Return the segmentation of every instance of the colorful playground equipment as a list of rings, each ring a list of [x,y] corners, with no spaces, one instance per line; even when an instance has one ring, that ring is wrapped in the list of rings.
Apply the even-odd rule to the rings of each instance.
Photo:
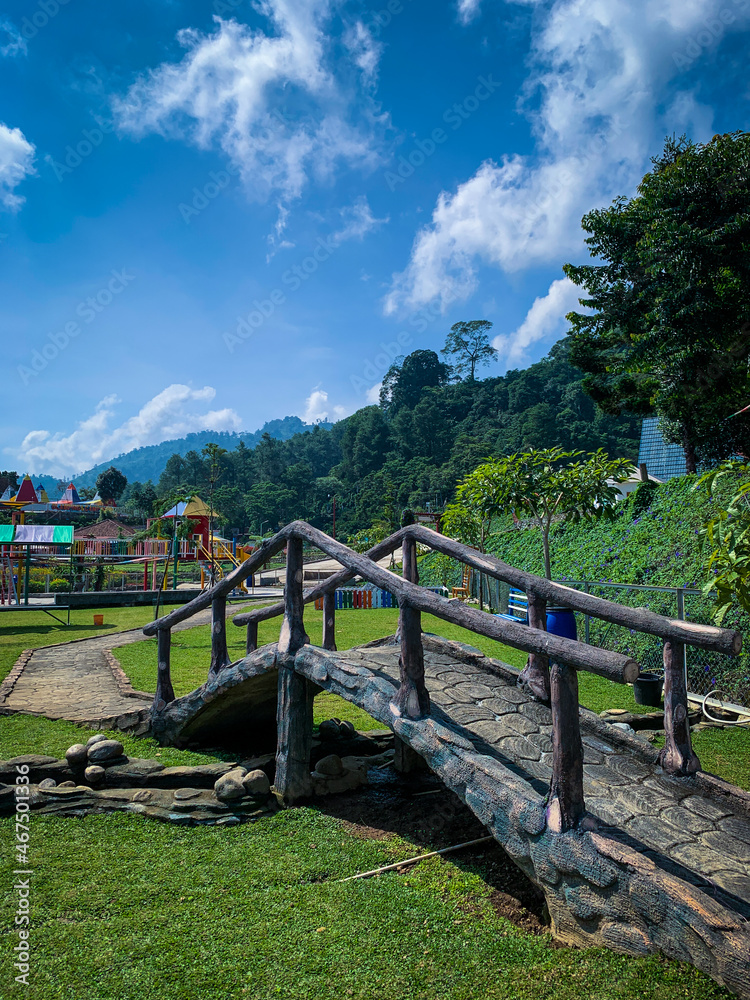
[[[375,588],[341,588],[334,591],[335,609],[340,610],[354,609],[393,608],[398,606],[396,598],[390,592]],[[423,589],[442,596],[447,596],[447,587],[427,587]],[[323,597],[315,600],[315,608],[323,611]]]

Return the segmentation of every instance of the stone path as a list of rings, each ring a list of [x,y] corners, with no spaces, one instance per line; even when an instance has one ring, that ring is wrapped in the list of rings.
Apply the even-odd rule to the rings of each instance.
[[[64,719],[98,728],[117,728],[123,730],[144,731],[148,728],[150,704],[153,696],[133,691],[124,674],[108,662],[107,651],[113,648],[144,640],[141,628],[103,635],[33,650],[18,662],[0,688],[0,709],[42,716],[52,719]],[[173,631],[179,631],[211,623],[210,608],[173,627]],[[228,608],[228,616],[237,613],[237,607]]]

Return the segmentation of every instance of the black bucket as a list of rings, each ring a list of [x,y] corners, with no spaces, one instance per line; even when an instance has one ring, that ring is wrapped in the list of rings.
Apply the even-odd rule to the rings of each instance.
[[[644,672],[637,678],[633,684],[634,696],[636,704],[644,706],[657,707],[661,707],[663,680],[663,676],[660,674]]]

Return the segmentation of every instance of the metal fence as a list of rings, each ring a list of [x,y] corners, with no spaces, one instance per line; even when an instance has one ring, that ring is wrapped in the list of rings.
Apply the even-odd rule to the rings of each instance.
[[[556,582],[632,607],[645,607],[658,614],[702,624],[713,624],[714,601],[696,589],[624,584],[600,581],[578,581],[557,579]],[[742,706],[750,706],[750,636],[744,652],[737,658],[685,646],[685,669],[689,693],[701,697],[715,692],[723,701]],[[579,639],[599,647],[630,654],[639,662],[643,671],[662,672],[662,644],[659,638],[639,633],[587,616],[575,614]],[[483,603],[489,611],[504,613],[508,612],[508,586],[493,579],[473,572],[471,582],[471,595],[478,599],[481,585]],[[748,636],[748,620],[738,610],[729,612],[724,624],[738,629]]]

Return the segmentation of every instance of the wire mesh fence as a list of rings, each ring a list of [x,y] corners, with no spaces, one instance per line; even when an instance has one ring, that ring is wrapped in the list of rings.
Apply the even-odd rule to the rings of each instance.
[[[643,607],[669,618],[691,621],[700,624],[714,624],[714,601],[699,590],[588,581],[557,580],[563,584],[627,606]],[[750,638],[742,655],[735,657],[685,646],[685,662],[688,692],[701,696],[714,693],[724,701],[750,707]],[[638,661],[642,671],[663,672],[662,641],[657,636],[651,636],[580,614],[575,614],[579,640],[607,649],[628,654]],[[494,613],[508,613],[509,586],[483,574],[472,572],[469,589],[472,598],[477,600],[481,597],[484,608]],[[736,628],[745,635],[750,635],[748,616],[737,607],[730,610],[722,624],[728,628]],[[439,567],[441,581],[450,586],[461,579],[461,564],[453,559]]]

